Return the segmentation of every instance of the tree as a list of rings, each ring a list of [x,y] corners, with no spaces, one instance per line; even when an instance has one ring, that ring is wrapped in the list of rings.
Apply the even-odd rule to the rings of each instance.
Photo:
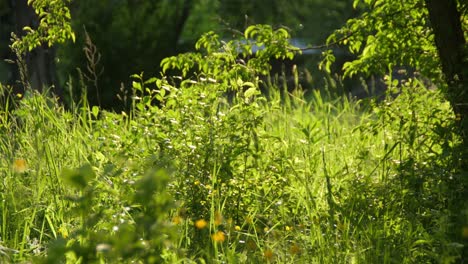
[[[320,0],[294,1],[281,0],[218,0],[218,13],[222,22],[232,28],[242,31],[248,26],[254,24],[269,24],[276,28],[281,27],[285,27],[289,29],[294,37],[304,39],[308,42],[315,43],[322,43],[330,32],[345,23],[348,18],[353,17],[356,12],[352,10],[350,1],[334,0],[336,1]]]
[[[58,67],[61,83],[67,82],[70,75],[74,76],[74,88],[78,88],[77,84],[80,79],[75,69],[80,67],[82,76],[94,75],[88,71],[89,62],[83,52],[83,47],[86,46],[96,51],[95,56],[100,57],[99,61],[94,62],[98,77],[96,82],[83,78],[87,90],[88,98],[91,104],[100,105],[108,109],[122,110],[124,104],[116,97],[124,86],[123,92],[128,92],[130,87],[130,78],[132,74],[144,72],[144,76],[156,76],[159,72],[159,63],[165,57],[173,55],[184,50],[181,43],[184,28],[194,9],[196,0],[179,0],[171,1],[167,0],[151,1],[125,0],[81,0],[73,2],[71,9],[73,18],[72,23],[73,28],[77,35],[77,43],[69,43],[59,48],[58,53]]]
[[[354,7],[360,9],[362,13],[359,17],[347,20],[346,25],[332,33],[326,42],[330,45],[336,43],[346,45],[351,53],[358,55],[355,60],[345,63],[343,67],[346,76],[351,76],[359,73],[368,74],[383,74],[393,67],[400,66],[413,68],[429,78],[445,91],[446,96],[460,120],[459,125],[461,136],[468,150],[468,46],[466,41],[468,29],[468,4],[455,0],[440,1],[436,0],[412,0],[400,1],[378,0],[354,0]],[[333,60],[332,51],[326,51],[324,65],[329,65]],[[464,153],[464,160],[468,161],[468,153]],[[468,164],[464,164],[464,168],[468,169]]]
[[[56,85],[54,57],[55,59],[55,51],[54,44],[63,42],[68,39],[74,39],[74,34],[71,30],[70,23],[70,14],[67,6],[68,0],[58,1],[36,0],[19,0],[10,3],[11,14],[14,26],[14,33],[12,34],[13,42],[10,47],[17,57],[17,63],[22,82],[23,89],[32,88],[38,90]],[[59,94],[61,90],[56,90]]]
[[[410,67],[420,72],[441,88],[449,101],[458,120],[456,124],[462,142],[459,151],[454,151],[453,156],[457,185],[452,188],[453,195],[462,199],[468,195],[466,187],[468,180],[468,48],[467,40],[468,36],[468,2],[453,0],[409,0],[401,1],[379,0],[354,0],[354,7],[360,9],[362,13],[359,17],[347,20],[346,25],[332,33],[327,41],[329,45],[337,43],[346,45],[351,53],[357,56],[355,60],[345,63],[344,68],[345,75],[350,76],[358,73],[369,74],[382,74],[397,66]],[[455,224],[451,230],[453,237],[464,244],[464,258],[468,253],[468,244],[461,237],[461,226],[466,226],[467,203],[461,203],[446,205],[451,212],[450,216]],[[328,67],[333,60],[332,51],[326,51],[323,66]]]
[[[433,0],[424,0],[429,13],[429,18],[435,38],[435,44],[437,48],[442,68],[447,84],[447,96],[452,105],[454,111],[460,118],[460,129],[461,135],[467,147],[468,145],[468,46],[463,33],[463,29],[461,21],[462,17],[460,12],[457,8],[457,2],[454,0],[441,1]],[[459,4],[460,9],[464,8],[464,14],[465,24],[468,17],[466,10],[468,4],[463,5]],[[465,26],[465,33],[468,28]]]

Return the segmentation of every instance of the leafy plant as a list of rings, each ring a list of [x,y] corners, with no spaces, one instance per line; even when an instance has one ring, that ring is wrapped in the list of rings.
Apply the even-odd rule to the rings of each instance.
[[[69,39],[75,40],[75,35],[70,25],[71,18],[70,11],[67,5],[71,0],[50,1],[48,0],[28,0],[28,5],[31,5],[39,17],[39,23],[38,28],[34,29],[28,26],[22,29],[26,31],[26,35],[20,38],[13,35],[14,42],[12,43],[11,48],[21,54],[32,50],[36,47],[43,45],[51,46],[57,43],[62,43]]]

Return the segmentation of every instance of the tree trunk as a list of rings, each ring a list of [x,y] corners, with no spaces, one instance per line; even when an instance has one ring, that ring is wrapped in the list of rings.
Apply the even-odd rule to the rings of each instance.
[[[194,1],[192,0],[184,0],[182,4],[182,9],[176,21],[177,21],[175,25],[174,32],[175,39],[174,40],[174,46],[178,45],[185,25],[189,17],[194,5]]]
[[[432,28],[434,32],[435,40],[448,88],[446,95],[457,117],[459,129],[462,141],[459,151],[454,151],[455,165],[458,170],[454,177],[459,178],[456,185],[451,190],[454,195],[462,199],[468,195],[468,191],[466,187],[468,182],[468,78],[468,51],[466,42],[464,38],[461,22],[461,17],[457,8],[457,4],[456,0],[425,0]],[[464,244],[461,254],[461,262],[468,257],[468,244],[461,234],[462,227],[466,228],[466,216],[458,203],[447,205],[453,221],[453,228],[450,228],[453,238],[458,242]]]
[[[56,82],[55,73],[55,50],[53,47],[49,48],[45,46],[40,46],[25,55],[24,59],[27,67],[26,66],[27,71],[26,80],[31,88],[40,91],[55,86]],[[24,33],[23,28],[26,26],[37,29],[39,22],[38,18],[32,7],[27,4],[27,0],[18,0],[13,2],[13,12],[15,28],[15,32],[20,38]],[[54,91],[56,94],[59,89],[55,89]]]
[[[428,11],[431,24],[435,36],[435,40],[442,66],[442,69],[445,76],[448,87],[447,95],[455,113],[458,117],[460,121],[461,135],[468,150],[468,56],[465,50],[467,45],[465,40],[461,23],[461,17],[457,8],[457,4],[456,0],[425,0]],[[465,166],[467,166],[467,158],[466,154],[462,157],[465,161]]]

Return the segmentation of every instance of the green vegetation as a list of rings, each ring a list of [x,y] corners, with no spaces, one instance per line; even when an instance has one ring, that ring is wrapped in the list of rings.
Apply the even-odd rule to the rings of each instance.
[[[464,1],[409,0],[397,2],[385,0],[353,0],[353,12],[346,8],[352,2],[309,0],[301,7],[282,1],[240,1],[246,20],[241,22],[233,11],[237,6],[215,0],[139,1],[69,1],[27,0],[12,2],[4,0],[0,2],[0,21],[11,23],[0,29],[3,33],[13,27],[24,28],[12,35],[10,60],[19,68],[15,84],[0,86],[0,263],[21,263],[460,263],[468,257],[468,207],[466,196],[468,161],[467,52],[466,45],[468,8]],[[332,28],[341,20],[353,15],[341,29],[336,30],[322,47],[328,49],[337,44],[347,45],[354,57],[343,65],[345,76],[380,73],[386,85],[386,96],[360,100],[340,95],[332,77],[326,79],[327,87],[307,92],[302,88],[297,65],[291,66],[291,76],[271,77],[273,60],[291,60],[303,51],[291,45],[290,32],[306,27],[325,19],[310,15],[309,9],[321,6],[343,11],[341,15],[332,12],[321,15],[334,20],[323,24],[323,28]],[[206,32],[194,45],[194,51],[168,57],[181,51],[178,46],[202,31],[218,28],[223,22],[230,33]],[[331,50],[325,50],[321,67],[330,73],[335,59]],[[417,72],[404,80],[395,80],[392,74],[396,67]],[[78,26],[77,44],[62,47],[55,56],[55,44],[74,38]],[[223,14],[222,22],[212,23],[199,14]],[[44,91],[41,87],[66,82],[66,86]],[[249,25],[256,20],[276,25]],[[59,67],[59,81],[55,80],[55,61]],[[321,40],[326,32],[320,30],[314,38]],[[130,80],[126,77],[131,69],[138,69]],[[247,27],[244,32],[236,31],[241,23]]]
[[[328,44],[337,43],[347,45],[350,52],[357,55],[355,59],[345,63],[343,67],[345,74],[349,76],[359,73],[369,74],[376,73],[381,74],[396,67],[410,67],[431,80],[445,95],[458,118],[458,129],[464,143],[465,152],[461,156],[460,166],[462,173],[466,173],[468,169],[468,28],[468,2],[457,0],[438,1],[434,0],[411,0],[398,2],[385,0],[353,0],[353,6],[364,10],[359,16],[348,20],[345,26],[335,31],[328,39]],[[328,68],[334,58],[330,50],[325,55],[325,59],[322,67]]]
[[[427,263],[453,263],[461,260],[468,231],[464,200],[465,178],[457,169],[460,141],[456,131],[456,119],[449,104],[438,90],[428,90],[417,78],[398,83],[387,76],[388,93],[385,100],[358,101],[313,91],[310,98],[305,98],[296,77],[293,88],[280,83],[268,83],[266,93],[260,93],[261,75],[268,72],[270,57],[287,58],[300,51],[289,45],[289,33],[283,29],[274,30],[268,25],[248,27],[241,39],[223,43],[214,32],[206,33],[196,44],[197,51],[163,59],[161,66],[167,75],[159,78],[134,75],[132,94],[120,97],[130,102],[131,111],[119,113],[110,112],[88,104],[86,97],[66,109],[53,98],[30,90],[25,95],[8,94],[10,89],[2,85],[3,99],[0,115],[0,173],[2,180],[0,187],[0,262],[73,263]],[[254,44],[265,46],[248,61],[240,62],[238,56],[251,56]]]

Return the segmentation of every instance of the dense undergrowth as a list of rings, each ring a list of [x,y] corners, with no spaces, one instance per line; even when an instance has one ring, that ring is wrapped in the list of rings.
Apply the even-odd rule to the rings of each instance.
[[[85,101],[66,110],[52,98],[34,92],[4,104],[15,104],[14,110],[1,112],[0,127],[1,222],[0,257],[1,262],[76,263],[434,263],[451,263],[460,260],[467,233],[466,214],[455,209],[467,207],[463,199],[464,183],[456,169],[458,140],[452,128],[455,119],[448,104],[438,91],[426,89],[417,79],[398,84],[390,80],[387,98],[379,103],[370,100],[366,103],[341,97],[333,99],[317,91],[306,99],[298,86],[294,92],[283,91],[273,84],[266,95],[259,92],[260,75],[268,70],[268,59],[272,56],[291,56],[286,32],[253,27],[246,32],[246,39],[256,38],[267,47],[245,64],[238,63],[239,42],[221,43],[214,34],[206,34],[197,45],[201,52],[165,59],[162,68],[182,71],[180,78],[151,78],[145,81],[141,75],[135,76],[132,110],[120,114],[88,106]]]

